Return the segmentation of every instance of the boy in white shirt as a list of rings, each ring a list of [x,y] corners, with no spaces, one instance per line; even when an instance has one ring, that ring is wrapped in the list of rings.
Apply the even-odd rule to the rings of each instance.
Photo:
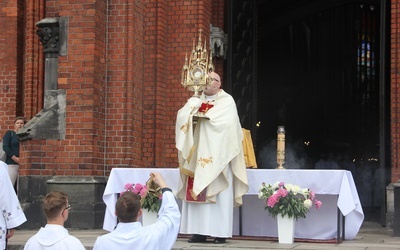
[[[128,191],[123,193],[118,200],[116,204],[116,212],[119,222],[115,230],[105,235],[98,237],[94,245],[94,250],[106,250],[115,249],[122,250],[141,249],[145,250],[152,249],[163,250],[161,249],[170,250],[173,246],[178,236],[180,221],[180,212],[174,196],[171,190],[167,186],[160,173],[151,173],[152,181],[161,188],[163,194],[161,207],[158,213],[158,218],[156,223],[143,227],[139,221],[142,212],[139,195]]]
[[[25,245],[24,250],[86,250],[80,241],[80,240],[73,236],[69,235],[68,230],[64,227],[64,223],[68,218],[71,207],[68,202],[68,195],[59,191],[53,191],[44,198],[43,204],[43,208],[47,218],[47,222],[46,226],[41,228],[36,234],[29,239]]]

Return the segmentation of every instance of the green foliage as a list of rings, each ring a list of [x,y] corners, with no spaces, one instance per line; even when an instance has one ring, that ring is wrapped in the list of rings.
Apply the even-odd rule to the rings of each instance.
[[[308,213],[308,209],[303,205],[303,202],[301,198],[295,198],[295,196],[291,194],[290,193],[287,199],[281,199],[280,205],[276,205],[272,207],[266,205],[265,208],[274,219],[278,215],[276,214],[280,214],[283,216],[287,215],[290,218],[294,217],[297,221],[298,218],[305,218],[307,213]]]
[[[140,195],[141,199],[141,205],[142,209],[146,209],[150,212],[158,212],[160,208],[161,204],[162,193],[160,192],[160,188],[154,187],[154,184],[150,181],[149,181],[144,185],[139,183],[133,184],[135,183],[128,183],[124,185],[125,191],[135,192],[133,193]]]
[[[161,197],[158,196],[158,193],[156,193],[149,191],[146,196],[142,197],[141,203],[143,209],[147,209],[150,212],[158,212],[160,208],[161,204]]]

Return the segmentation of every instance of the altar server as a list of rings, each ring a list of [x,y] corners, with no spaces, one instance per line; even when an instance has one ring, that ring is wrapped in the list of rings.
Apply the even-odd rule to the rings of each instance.
[[[180,217],[179,207],[171,190],[167,185],[160,173],[151,173],[152,180],[162,189],[162,202],[156,223],[143,227],[139,220],[142,214],[142,212],[139,195],[128,191],[123,193],[117,201],[116,206],[116,212],[119,222],[115,230],[105,235],[98,237],[94,245],[94,250],[108,250],[112,249],[125,250],[129,250],[133,249],[138,250],[146,250],[150,249],[159,250],[170,250],[176,241],[179,229]]]
[[[43,207],[47,220],[46,226],[41,228],[36,234],[29,239],[25,245],[24,250],[84,250],[85,248],[80,241],[80,240],[73,236],[69,235],[68,230],[64,227],[64,223],[68,218],[71,208],[68,202],[68,195],[59,191],[54,191],[45,196],[43,203]]]

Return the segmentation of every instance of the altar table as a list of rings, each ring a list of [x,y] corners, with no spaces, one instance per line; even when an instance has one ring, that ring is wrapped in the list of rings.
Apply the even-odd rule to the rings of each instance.
[[[295,226],[295,238],[314,239],[332,239],[337,238],[338,228],[337,229],[338,215],[338,208],[345,218],[345,239],[353,239],[357,234],[364,219],[364,215],[354,181],[350,171],[342,170],[301,170],[253,169],[247,169],[249,188],[248,192],[243,198],[243,207],[234,209],[234,224],[233,235],[277,237],[276,219],[272,219],[264,208],[265,201],[257,198],[258,190],[262,182],[269,184],[281,181],[299,186],[303,188],[309,188],[317,194],[317,198],[323,202],[322,207],[318,210],[313,206],[305,219],[298,219]],[[119,193],[123,191],[125,183],[145,183],[148,179],[151,172],[160,172],[171,189],[176,193],[179,180],[179,169],[171,168],[113,168],[110,174],[103,196],[106,207],[103,229],[112,231],[118,222],[115,213],[115,204]]]

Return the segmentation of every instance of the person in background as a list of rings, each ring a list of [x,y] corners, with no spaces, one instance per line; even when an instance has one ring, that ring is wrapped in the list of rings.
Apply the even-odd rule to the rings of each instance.
[[[66,250],[84,250],[85,248],[80,241],[80,240],[73,236],[69,235],[68,230],[64,227],[64,223],[68,218],[71,208],[68,201],[68,195],[59,191],[53,191],[46,195],[43,201],[43,209],[47,219],[47,223],[45,227],[43,227],[27,241],[24,247],[24,250],[57,250],[61,249]]]
[[[5,134],[3,138],[3,149],[7,156],[5,163],[8,165],[8,170],[9,176],[14,187],[17,192],[17,182],[19,167],[20,160],[19,155],[19,138],[17,133],[25,124],[25,117],[16,117],[14,121],[14,130],[8,130]]]
[[[93,249],[96,250],[132,250],[130,249],[143,250],[153,249],[162,250],[169,250],[173,247],[178,235],[180,219],[180,212],[174,196],[170,188],[169,189],[160,173],[156,172],[151,174],[152,181],[161,188],[163,194],[162,198],[162,202],[156,223],[143,227],[139,220],[142,215],[141,202],[141,198],[139,195],[129,191],[124,192],[117,201],[115,214],[118,218],[119,222],[115,230],[105,235],[97,237]]]
[[[243,148],[243,134],[234,99],[229,94],[222,90],[220,76],[212,71],[209,75],[213,83],[207,85],[200,97],[191,97],[188,101],[178,112],[176,122],[176,145],[180,169],[180,176],[178,196],[182,201],[182,209],[181,234],[192,234],[189,243],[206,242],[208,236],[214,237],[214,243],[226,243],[226,238],[232,237],[233,225],[233,207],[242,205],[242,197],[248,190],[248,183]],[[192,120],[197,116],[201,117],[195,125]]]
[[[18,198],[15,193],[11,182],[6,169],[7,165],[3,162],[0,161],[0,210],[2,214],[0,217],[0,249],[2,250],[7,249],[7,240],[13,236],[14,232],[14,228],[19,226],[26,221],[25,215],[20,205]]]
[[[356,180],[356,166],[355,164],[347,153],[343,153],[342,158],[339,165],[340,165],[341,169],[347,170],[351,172],[354,180],[355,178]]]

